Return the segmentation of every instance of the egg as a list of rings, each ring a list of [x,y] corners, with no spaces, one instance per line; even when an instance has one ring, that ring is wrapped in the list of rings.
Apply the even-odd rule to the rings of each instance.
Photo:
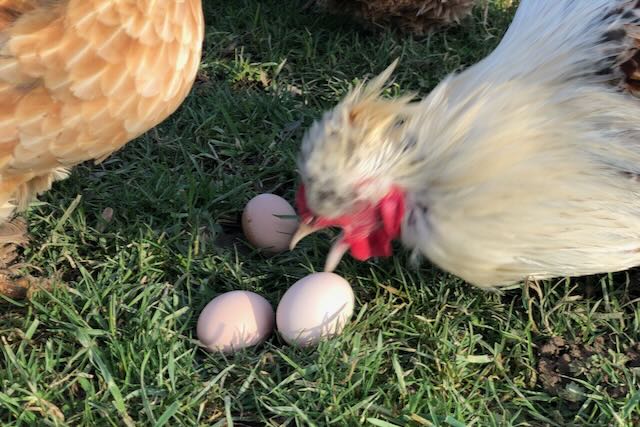
[[[351,287],[345,279],[334,273],[322,272],[309,275],[294,283],[284,294],[277,308],[276,315],[277,330],[286,342],[304,347],[316,344],[320,341],[340,334],[353,314],[355,297]]]
[[[252,198],[248,203],[245,208],[242,215],[242,226],[244,234],[248,241],[255,246],[270,253],[277,253],[287,250],[293,234],[299,225],[294,208],[284,199],[274,194],[265,193]]]
[[[272,307],[266,299],[256,293],[245,291],[231,291],[218,296],[208,303],[202,311],[197,321],[197,336],[201,343],[211,351],[232,352],[262,343],[272,332],[274,327],[274,312]]]

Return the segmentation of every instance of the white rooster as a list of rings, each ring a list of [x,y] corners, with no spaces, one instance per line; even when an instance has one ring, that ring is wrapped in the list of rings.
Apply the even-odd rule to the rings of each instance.
[[[640,91],[640,0],[523,0],[502,42],[486,59],[458,74],[449,76],[421,101],[381,98],[380,92],[394,65],[366,86],[357,87],[307,132],[298,162],[302,181],[296,201],[303,223],[292,241],[292,248],[305,234],[336,225],[344,230],[328,256],[326,270],[333,270],[347,250],[357,259],[391,255],[391,241],[399,237],[405,246],[474,285],[487,288],[513,284],[523,280],[586,275],[624,270],[640,264],[640,100],[636,96]]]

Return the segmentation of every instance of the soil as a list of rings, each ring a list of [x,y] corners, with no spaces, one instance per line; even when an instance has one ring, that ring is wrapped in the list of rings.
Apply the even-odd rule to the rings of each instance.
[[[617,351],[614,343],[601,336],[595,339],[593,343],[587,344],[575,341],[568,341],[561,337],[554,337],[545,342],[539,347],[537,368],[539,381],[546,392],[553,395],[559,396],[567,400],[577,402],[581,400],[581,392],[586,392],[576,379],[595,385],[592,381],[597,381],[604,391],[613,398],[622,398],[629,393],[627,383],[619,383],[602,369],[602,360],[611,358],[610,351]],[[620,357],[626,368],[640,368],[640,343],[635,343],[624,349],[624,357]],[[624,378],[622,372],[623,366],[612,368],[620,372],[619,378]]]
[[[17,217],[11,221],[0,225],[0,294],[12,299],[19,299],[30,298],[33,293],[39,289],[45,288],[49,288],[51,284],[49,280],[37,278],[20,274],[20,269],[26,265],[21,262],[21,248],[25,246],[29,241],[29,237],[27,231],[27,225],[24,219]]]

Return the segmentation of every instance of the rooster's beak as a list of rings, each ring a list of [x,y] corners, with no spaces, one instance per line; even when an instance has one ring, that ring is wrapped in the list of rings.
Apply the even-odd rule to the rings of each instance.
[[[313,226],[303,223],[301,223],[296,231],[293,235],[289,245],[289,250],[293,250],[300,240],[315,232],[320,230],[322,227]]]
[[[333,272],[340,262],[345,253],[350,249],[350,245],[344,241],[342,234],[338,239],[332,246],[326,259],[325,263],[324,272]]]
[[[332,246],[326,259],[324,269],[325,272],[332,272],[339,264],[343,256],[350,248],[349,244],[345,242],[342,235],[341,235],[336,242]],[[314,226],[303,223],[301,223],[295,233],[294,233],[290,242],[289,249],[293,250],[300,240],[317,231],[325,227]]]

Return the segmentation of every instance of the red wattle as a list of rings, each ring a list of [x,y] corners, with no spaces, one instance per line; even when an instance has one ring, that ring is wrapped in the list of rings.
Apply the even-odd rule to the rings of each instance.
[[[376,205],[370,205],[351,215],[345,215],[333,218],[317,217],[309,210],[306,201],[304,186],[300,185],[296,193],[296,206],[302,221],[307,221],[313,218],[315,224],[324,227],[338,226],[344,230],[343,240],[350,245],[350,253],[353,258],[362,261],[372,257],[386,257],[392,255],[392,247],[391,242],[400,234],[402,221],[405,209],[404,202],[404,194],[399,188],[393,187],[387,195]]]

